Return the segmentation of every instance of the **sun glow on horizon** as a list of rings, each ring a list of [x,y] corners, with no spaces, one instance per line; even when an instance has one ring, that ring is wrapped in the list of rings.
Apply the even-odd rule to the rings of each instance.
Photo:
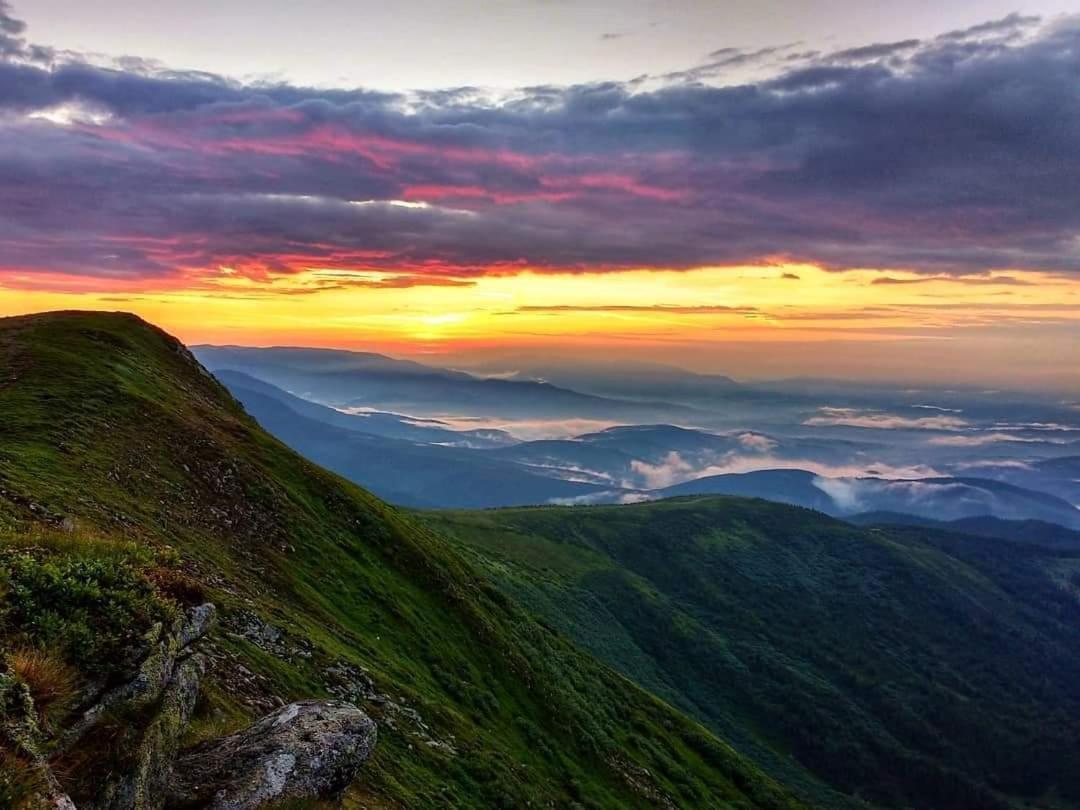
[[[315,268],[298,273],[253,278],[249,273],[219,272],[188,288],[134,286],[117,279],[75,287],[66,279],[42,279],[34,274],[0,275],[0,315],[55,309],[127,309],[169,329],[189,343],[285,344],[363,348],[418,355],[541,349],[572,344],[584,353],[618,352],[647,358],[684,356],[688,365],[704,370],[733,372],[716,352],[733,344],[759,345],[759,355],[781,352],[780,345],[889,346],[888,353],[903,353],[902,344],[955,344],[970,336],[989,347],[1030,334],[1042,335],[1080,328],[1080,281],[1048,273],[1017,271],[953,277],[878,270],[828,271],[812,265],[781,265],[575,273],[525,272],[467,277],[422,277],[409,273]],[[829,370],[828,352],[819,353],[823,374]],[[781,370],[775,358],[760,365]]]

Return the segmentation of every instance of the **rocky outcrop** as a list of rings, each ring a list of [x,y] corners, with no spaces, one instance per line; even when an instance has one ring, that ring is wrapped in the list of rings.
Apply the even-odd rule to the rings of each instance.
[[[182,755],[175,765],[169,801],[181,806],[203,806],[220,810],[251,810],[280,800],[325,798],[337,794],[350,784],[360,766],[369,756],[376,740],[376,724],[363,712],[351,704],[331,701],[305,701],[284,706],[246,729]]]
[[[105,717],[118,710],[135,711],[153,706],[160,701],[172,682],[179,663],[192,654],[192,645],[209,631],[217,614],[214,604],[207,603],[187,610],[168,629],[159,623],[152,627],[145,638],[147,652],[136,674],[132,679],[108,692],[93,706],[63,735],[61,749],[70,749]]]
[[[40,786],[38,793],[23,801],[27,810],[76,810],[70,798],[64,793],[48,765],[42,750],[44,735],[39,726],[33,700],[26,686],[12,678],[0,656],[0,752],[23,761],[36,772]]]
[[[324,668],[324,683],[331,694],[350,703],[363,704],[378,718],[379,723],[416,741],[420,744],[449,756],[456,756],[457,750],[453,734],[446,739],[440,739],[418,711],[407,704],[404,697],[395,698],[389,694],[380,692],[366,669],[343,660],[340,660]]]
[[[166,790],[181,737],[194,710],[201,680],[206,668],[206,658],[194,646],[212,627],[216,614],[215,605],[208,603],[187,610],[169,627],[155,626],[147,636],[148,652],[134,678],[109,692],[79,720],[65,736],[63,742],[66,748],[73,746],[104,718],[119,711],[135,714],[143,710],[153,709],[132,754],[133,767],[125,773],[115,776],[104,783],[93,806],[102,810],[139,810],[162,807]]]
[[[93,799],[79,798],[78,810],[161,810],[168,807],[209,807],[221,810],[246,810],[289,799],[319,799],[332,797],[348,786],[376,743],[377,724],[356,706],[343,701],[307,701],[283,706],[242,731],[180,754],[178,744],[195,710],[201,682],[209,664],[208,648],[198,643],[211,629],[217,612],[211,603],[189,609],[170,626],[155,625],[144,639],[144,656],[132,678],[107,692],[70,727],[60,740],[57,752],[72,751],[93,738],[93,729],[119,715],[140,719],[121,773],[110,774],[94,785]],[[42,751],[44,736],[37,725],[35,707],[26,687],[4,671],[0,662],[0,744],[40,771],[43,790],[29,806],[35,810],[75,810],[75,804],[63,793]]]

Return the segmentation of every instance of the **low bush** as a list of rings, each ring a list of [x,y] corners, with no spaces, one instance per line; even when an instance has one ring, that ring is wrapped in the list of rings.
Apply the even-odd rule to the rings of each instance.
[[[0,750],[0,807],[21,810],[29,805],[30,801],[47,789],[47,781],[40,768],[33,763],[8,751]]]
[[[132,652],[137,650],[141,637],[155,621],[169,620],[175,613],[175,605],[161,597],[133,560],[120,554],[97,557],[55,553],[41,549],[8,549],[0,551],[0,590],[5,596],[0,612],[0,633],[16,643],[55,651],[80,671],[90,675],[107,677],[129,664]]]
[[[9,671],[28,688],[43,727],[47,731],[53,730],[64,718],[74,703],[78,693],[78,677],[76,671],[60,657],[53,652],[29,647],[19,647],[6,656]]]

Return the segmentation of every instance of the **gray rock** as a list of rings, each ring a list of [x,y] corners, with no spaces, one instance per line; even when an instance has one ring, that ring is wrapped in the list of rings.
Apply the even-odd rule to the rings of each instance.
[[[132,808],[160,808],[163,804],[180,738],[193,714],[197,699],[201,680],[206,670],[206,658],[197,653],[179,661],[162,696],[160,708],[145,730],[135,752],[133,770],[117,781],[116,797],[106,805],[111,810],[128,810]]]
[[[375,745],[377,730],[375,722],[352,704],[334,701],[305,701],[284,706],[240,732],[197,748],[179,758],[175,765],[170,801],[181,806],[203,806],[217,810],[253,810],[279,800],[331,798],[350,784]]]
[[[69,729],[61,740],[61,750],[70,749],[110,712],[120,707],[134,711],[151,707],[160,700],[173,675],[177,660],[188,654],[188,647],[210,630],[216,615],[214,604],[208,603],[186,610],[169,631],[159,623],[154,625],[144,639],[148,651],[133,679],[109,691]]]
[[[176,634],[180,647],[185,648],[206,634],[214,623],[216,615],[216,606],[211,603],[206,603],[187,610],[182,618],[181,622]]]

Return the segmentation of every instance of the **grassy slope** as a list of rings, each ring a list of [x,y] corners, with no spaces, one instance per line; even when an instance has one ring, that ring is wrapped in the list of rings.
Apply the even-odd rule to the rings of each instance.
[[[260,429],[175,340],[131,316],[79,312],[0,320],[0,538],[11,539],[46,525],[76,524],[78,532],[174,549],[226,614],[248,608],[313,646],[312,658],[279,659],[218,629],[215,640],[286,699],[325,695],[323,672],[340,659],[369,669],[378,687],[416,706],[439,739],[455,739],[456,756],[418,743],[384,723],[377,749],[349,800],[367,807],[492,806],[649,806],[654,787],[684,806],[791,806],[786,792],[712,735],[530,619],[430,530],[351,484],[305,461]],[[219,709],[238,722],[246,711],[213,676],[203,688]]]
[[[807,510],[751,499],[698,496],[631,506],[575,508],[548,507],[426,514],[428,523],[455,537],[506,591],[618,669],[703,721],[815,804],[845,804],[836,791],[887,806],[1079,806],[1080,793],[1080,551],[1046,549],[925,529],[863,530]]]

